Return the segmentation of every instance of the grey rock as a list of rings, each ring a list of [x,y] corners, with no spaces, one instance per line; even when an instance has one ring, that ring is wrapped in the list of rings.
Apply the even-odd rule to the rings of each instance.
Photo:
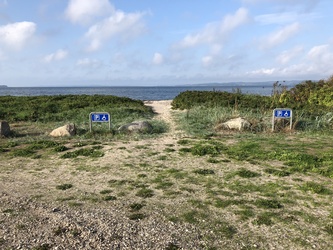
[[[120,126],[118,129],[119,132],[126,133],[148,133],[152,132],[153,128],[153,126],[147,121],[134,121],[134,122]]]
[[[9,122],[4,121],[0,121],[0,136],[9,136],[10,134],[10,127],[8,123]]]

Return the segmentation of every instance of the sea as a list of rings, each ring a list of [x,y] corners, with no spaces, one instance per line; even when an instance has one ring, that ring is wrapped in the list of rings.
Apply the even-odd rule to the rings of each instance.
[[[128,97],[132,99],[147,101],[152,100],[171,100],[181,93],[187,91],[215,91],[238,92],[245,94],[254,94],[266,96],[271,96],[274,84],[240,85],[213,85],[206,84],[208,85],[168,86],[144,86],[140,87],[136,86],[114,87],[98,86],[100,87],[0,87],[0,96],[37,96],[48,95],[46,96],[55,95],[112,95],[122,97]]]

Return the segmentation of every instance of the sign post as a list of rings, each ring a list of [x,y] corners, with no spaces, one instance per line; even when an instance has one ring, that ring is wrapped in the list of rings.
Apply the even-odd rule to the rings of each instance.
[[[106,112],[92,112],[89,114],[90,126],[90,132],[92,132],[92,123],[95,122],[105,122],[109,123],[109,130],[111,130],[111,123],[110,114]]]
[[[292,110],[288,108],[277,108],[273,110],[272,123],[272,131],[274,131],[275,127],[275,120],[278,119],[290,119],[290,131],[292,128]]]

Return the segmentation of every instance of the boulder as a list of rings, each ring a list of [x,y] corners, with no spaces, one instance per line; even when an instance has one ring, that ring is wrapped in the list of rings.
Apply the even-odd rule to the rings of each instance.
[[[134,122],[120,126],[118,129],[119,132],[126,133],[149,133],[153,130],[153,126],[147,121],[134,121]]]
[[[218,128],[227,129],[231,130],[234,129],[241,131],[242,130],[249,129],[251,127],[251,123],[244,119],[240,117],[238,117],[230,120],[219,125]]]
[[[57,137],[72,136],[76,134],[76,129],[75,124],[67,124],[63,126],[55,129],[50,133],[50,136],[55,137]]]
[[[10,127],[8,123],[9,122],[4,121],[0,121],[0,136],[9,136],[10,134]]]

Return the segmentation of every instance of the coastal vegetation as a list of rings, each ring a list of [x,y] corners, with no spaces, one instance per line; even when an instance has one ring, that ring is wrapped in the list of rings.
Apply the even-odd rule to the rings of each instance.
[[[32,133],[39,134],[38,129],[43,130],[48,130],[65,123],[74,123],[78,129],[78,135],[89,137],[99,134],[104,134],[103,136],[111,136],[115,134],[118,127],[124,124],[140,120],[151,120],[153,127],[152,134],[159,134],[167,131],[167,126],[164,122],[152,120],[154,113],[151,107],[146,106],[143,101],[130,99],[131,98],[105,95],[57,95],[55,96],[0,96],[0,102],[4,104],[0,106],[0,120],[5,120],[10,123],[15,125],[12,132],[20,137],[27,132],[19,129],[15,129],[15,126],[30,128],[34,127],[35,129]],[[92,112],[108,112],[111,116],[111,134],[106,130],[106,126],[100,123],[95,125],[93,134],[89,133],[89,114]]]
[[[153,111],[148,107],[144,105],[143,101],[135,100],[125,97],[120,97],[105,95],[58,95],[56,96],[0,96],[0,102],[7,105],[1,105],[0,110],[0,118],[8,121],[9,122],[19,122],[23,121],[36,122],[40,122],[44,123],[49,122],[70,121],[78,123],[82,122],[86,120],[90,112],[96,112],[100,111],[112,113],[112,120],[116,122],[125,117],[129,120],[139,118],[151,118],[153,115]]]
[[[187,110],[179,118],[183,129],[192,134],[197,135],[202,135],[214,133],[214,128],[222,122],[235,117],[243,117],[250,121],[252,125],[252,132],[265,132],[270,131],[272,124],[272,110],[276,108],[290,108],[293,112],[293,129],[307,131],[332,131],[333,127],[333,76],[328,79],[316,82],[310,81],[306,81],[299,84],[288,90],[286,86],[284,86],[278,82],[274,84],[271,96],[265,96],[246,94],[242,94],[240,90],[236,90],[232,93],[216,91],[186,91],[175,97],[172,103],[173,109]]]

